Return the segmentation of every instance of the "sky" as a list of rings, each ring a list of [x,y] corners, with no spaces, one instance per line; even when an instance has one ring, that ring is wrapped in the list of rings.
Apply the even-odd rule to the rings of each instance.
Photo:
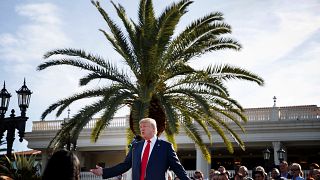
[[[193,21],[211,12],[220,12],[224,14],[225,22],[231,25],[233,31],[230,37],[239,41],[243,47],[241,51],[224,50],[210,53],[195,59],[191,62],[192,66],[199,68],[214,64],[229,64],[239,66],[255,73],[264,78],[266,84],[261,87],[256,84],[242,81],[232,81],[227,83],[231,96],[235,99],[245,108],[268,107],[273,106],[273,97],[277,96],[277,106],[319,105],[320,99],[320,0],[288,0],[268,0],[264,1],[250,0],[197,0],[189,6],[188,12],[177,26],[176,34]],[[32,127],[32,121],[39,121],[42,113],[47,107],[58,100],[84,90],[85,88],[79,86],[78,80],[86,73],[74,68],[62,66],[52,67],[42,71],[37,71],[36,67],[44,61],[43,56],[45,52],[59,48],[68,48],[83,49],[94,54],[100,55],[121,67],[123,64],[120,57],[113,49],[98,29],[108,30],[106,23],[89,0],[57,0],[53,1],[45,0],[1,0],[0,5],[0,88],[2,89],[4,80],[7,88],[12,96],[6,118],[11,109],[16,109],[16,114],[20,114],[15,91],[22,86],[24,78],[29,89],[33,92],[27,114],[29,118],[25,132],[30,132]],[[136,21],[137,17],[138,0],[114,0],[113,2],[121,4],[126,10],[129,17]],[[109,14],[112,19],[119,24],[121,24],[110,2],[101,0],[101,5]],[[167,5],[171,4],[175,0],[153,0],[157,15],[162,12]],[[90,100],[83,100],[70,106],[70,117],[82,107],[91,102]],[[26,141],[19,142],[17,136],[14,145],[14,151],[28,150]],[[55,117],[55,112],[49,115],[45,120],[55,120],[65,118],[69,115],[65,112],[59,117]],[[129,112],[125,109],[118,112],[116,116],[124,116]],[[90,85],[92,87],[99,86],[102,82],[97,82]]]

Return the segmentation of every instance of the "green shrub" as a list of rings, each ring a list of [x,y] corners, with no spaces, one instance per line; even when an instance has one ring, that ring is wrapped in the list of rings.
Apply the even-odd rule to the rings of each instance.
[[[6,159],[4,163],[5,164],[0,164],[0,176],[7,176],[15,180],[39,180],[42,178],[37,174],[37,170],[36,168],[37,164],[35,155],[31,155],[30,158],[23,154],[21,155],[15,155],[14,153],[14,157],[12,160],[6,156],[5,155]]]

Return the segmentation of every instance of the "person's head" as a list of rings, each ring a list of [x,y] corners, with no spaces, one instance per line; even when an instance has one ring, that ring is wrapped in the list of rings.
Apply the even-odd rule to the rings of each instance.
[[[3,175],[0,175],[0,180],[13,180],[11,177]]]
[[[315,169],[319,169],[320,167],[317,163],[311,163],[309,166],[310,171],[311,170]]]
[[[264,171],[258,170],[257,169],[254,173],[254,180],[264,180],[265,179],[265,175]]]
[[[156,121],[154,119],[150,118],[144,118],[140,120],[139,125],[142,138],[146,139],[147,140],[151,139],[153,136],[157,134],[157,128]]]
[[[271,171],[271,176],[273,179],[277,179],[280,175],[280,173],[278,169],[277,168],[273,168]]]
[[[214,174],[215,169],[214,171],[214,169],[210,169],[209,172],[209,179],[213,179],[212,178]]]
[[[80,178],[80,163],[76,155],[73,153],[69,151],[65,150],[60,150],[56,152],[55,152],[49,160],[43,173],[42,179],[45,180],[58,180],[56,179],[65,180],[79,180]]]
[[[193,177],[197,180],[203,180],[204,176],[203,178],[203,173],[201,171],[197,170],[194,172],[194,176]]]
[[[219,166],[218,171],[221,173],[225,173],[226,171],[225,167],[223,166]]]
[[[256,166],[254,170],[257,171],[263,171],[261,172],[265,173],[265,169],[261,166],[257,166],[257,168]]]
[[[288,163],[286,161],[282,161],[281,163],[280,161],[279,168],[279,169],[281,173],[285,173],[288,172]]]
[[[313,172],[312,177],[316,180],[320,180],[320,169],[314,169]]]
[[[246,177],[248,174],[248,169],[244,166],[240,166],[238,171],[238,175],[241,177]]]
[[[218,180],[219,178],[219,176],[220,172],[218,171],[214,171],[212,176],[210,180]]]
[[[290,171],[292,172],[293,177],[297,177],[302,175],[302,172],[300,164],[296,163],[292,163],[290,167]]]

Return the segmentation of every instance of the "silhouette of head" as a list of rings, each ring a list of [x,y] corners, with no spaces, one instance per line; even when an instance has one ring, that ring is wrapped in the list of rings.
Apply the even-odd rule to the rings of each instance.
[[[73,153],[69,151],[65,150],[60,150],[56,152],[55,152],[49,160],[44,171],[42,179],[45,180],[58,180],[56,179],[63,180],[79,180],[80,178],[80,163],[76,155]]]

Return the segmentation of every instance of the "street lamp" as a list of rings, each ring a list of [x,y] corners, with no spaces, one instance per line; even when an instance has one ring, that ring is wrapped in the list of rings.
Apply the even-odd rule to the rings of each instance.
[[[6,136],[7,144],[7,155],[11,157],[13,143],[15,138],[15,129],[17,129],[19,134],[19,141],[22,142],[24,137],[26,121],[28,120],[28,117],[26,117],[26,111],[29,105],[30,99],[32,93],[28,88],[25,83],[25,79],[24,78],[24,83],[22,87],[17,91],[16,92],[18,96],[18,104],[21,112],[21,116],[17,116],[15,115],[15,111],[13,108],[11,111],[10,117],[5,117],[5,114],[8,109],[9,104],[11,95],[6,89],[5,86],[5,81],[3,88],[0,93],[0,143],[1,141],[5,131],[7,131],[7,138]]]
[[[271,154],[268,148],[263,151],[263,156],[265,163],[265,168],[268,173],[268,162],[270,158],[270,154]]]
[[[270,158],[270,152],[268,148],[264,150],[263,153],[264,160],[267,160],[267,162]]]
[[[284,159],[284,158],[286,151],[284,149],[280,148],[277,152],[278,157],[280,164]]]

